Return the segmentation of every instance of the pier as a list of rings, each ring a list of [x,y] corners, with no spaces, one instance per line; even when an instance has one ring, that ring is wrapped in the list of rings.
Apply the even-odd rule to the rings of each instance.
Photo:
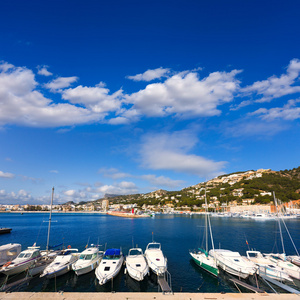
[[[0,300],[50,300],[87,300],[85,299],[94,300],[164,300],[234,300],[232,299],[241,300],[299,300],[299,296],[294,294],[279,294],[239,293],[228,293],[224,294],[218,293],[176,293],[172,294],[152,293],[82,293],[64,292],[50,293],[19,292],[14,293],[0,293]]]

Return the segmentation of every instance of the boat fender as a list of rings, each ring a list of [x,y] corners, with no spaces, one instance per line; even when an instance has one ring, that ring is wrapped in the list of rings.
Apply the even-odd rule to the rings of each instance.
[[[7,263],[2,266],[5,267],[6,267],[10,265],[11,263],[11,261],[7,262]]]
[[[124,272],[125,275],[127,273],[127,269],[125,267]]]

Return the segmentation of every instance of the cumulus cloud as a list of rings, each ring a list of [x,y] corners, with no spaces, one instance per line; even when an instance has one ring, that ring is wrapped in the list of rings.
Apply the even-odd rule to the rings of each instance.
[[[8,192],[3,189],[1,190],[0,191],[0,203],[3,204],[19,204],[23,205],[34,202],[34,199],[31,194],[23,189],[22,189],[15,193],[16,192]]]
[[[1,171],[0,172],[0,178],[9,178],[10,179],[15,177],[15,175],[14,174]]]
[[[53,92],[69,87],[70,85],[78,80],[78,77],[74,76],[70,77],[59,77],[55,79],[44,85],[47,89],[49,89]]]
[[[69,126],[79,124],[85,124],[94,121],[99,120],[99,116],[88,109],[65,103],[54,104],[51,100],[43,96],[43,94],[35,89],[38,84],[32,71],[25,68],[7,67],[2,65],[2,72],[0,72],[0,102],[1,106],[0,115],[0,125],[13,124],[37,127],[46,127]]]
[[[54,74],[48,71],[48,66],[44,65],[45,66],[40,66],[36,67],[38,68],[38,74],[41,75],[46,76],[50,76]]]
[[[120,109],[121,103],[122,93],[122,89],[110,95],[109,94],[110,90],[104,87],[103,82],[93,87],[88,87],[79,85],[75,88],[67,89],[62,92],[62,98],[74,104],[79,104],[83,105],[94,113],[106,115],[109,112],[114,112]]]
[[[150,70],[148,70],[143,73],[132,76],[127,76],[127,78],[136,81],[151,81],[155,79],[159,79],[163,77],[165,77],[170,73],[170,69],[168,68],[163,68],[161,67],[156,69]]]
[[[239,81],[234,77],[242,71],[234,70],[230,72],[214,72],[204,79],[200,80],[197,73],[193,72],[183,72],[172,76],[162,83],[149,84],[146,88],[130,95],[126,95],[126,102],[132,105],[131,109],[124,112],[121,116],[128,118],[133,116],[144,115],[151,117],[162,117],[170,115],[175,115],[179,117],[212,116],[220,115],[221,111],[217,107],[222,104],[232,101],[235,94],[239,88]]]
[[[147,168],[157,170],[170,170],[199,176],[208,178],[220,174],[225,165],[225,162],[218,162],[193,154],[189,154],[190,150],[194,147],[198,140],[193,133],[186,131],[179,132],[175,132],[170,134],[165,133],[157,134],[150,134],[144,137],[140,152],[140,157],[142,165]]]
[[[134,182],[121,181],[123,182],[112,184],[114,185],[105,185],[101,186],[96,189],[96,192],[103,194],[113,194],[122,195],[133,194],[138,193],[138,189]]]
[[[300,68],[300,62],[297,58],[290,61],[290,62],[287,68],[286,74],[282,74],[280,77],[274,76],[269,77],[267,80],[260,81],[256,81],[255,83],[250,86],[241,89],[242,94],[247,95],[251,95],[255,94],[260,98],[255,102],[268,102],[275,98],[278,98],[283,96],[300,92],[299,80]]]

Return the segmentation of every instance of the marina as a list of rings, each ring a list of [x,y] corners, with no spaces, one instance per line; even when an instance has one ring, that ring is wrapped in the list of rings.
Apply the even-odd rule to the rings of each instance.
[[[140,281],[133,277],[134,272],[125,272],[125,263],[121,263],[120,271],[105,283],[100,284],[95,274],[96,265],[88,272],[79,276],[75,272],[75,259],[70,266],[68,272],[49,278],[34,277],[29,281],[16,274],[11,282],[7,282],[10,291],[43,292],[56,292],[60,291],[69,292],[112,292],[121,293],[125,292],[170,293],[239,293],[239,288],[244,292],[250,292],[249,286],[255,289],[275,293],[261,277],[257,282],[249,280],[237,282],[238,277],[233,278],[227,275],[227,271],[220,270],[219,276],[216,277],[200,269],[189,253],[189,249],[197,249],[203,245],[203,232],[205,235],[205,215],[158,215],[154,218],[119,218],[115,216],[99,214],[59,214],[53,213],[49,247],[63,243],[67,251],[73,249],[78,249],[77,258],[83,253],[87,243],[94,242],[100,251],[105,251],[109,249],[120,249],[125,256],[130,253],[130,249],[140,249],[137,253],[145,253],[149,245],[153,244],[154,248],[163,250],[162,258],[167,258],[168,263],[161,266],[165,271],[161,273],[151,271]],[[239,218],[214,218],[212,222],[215,250],[224,249],[240,253],[242,258],[246,257],[246,252],[250,249],[258,249],[263,253],[282,253],[277,221],[256,222],[255,220]],[[38,213],[22,215],[12,213],[0,215],[3,221],[14,229],[11,235],[1,235],[1,244],[7,244],[13,241],[20,243],[23,249],[30,247],[35,243],[42,249],[46,249],[47,239],[47,214]],[[290,233],[294,238],[294,244],[299,245],[299,219],[291,219],[285,221]],[[295,255],[295,250],[284,233],[283,238],[285,242],[285,251],[287,255]],[[299,290],[299,280],[295,279],[290,287]],[[152,238],[160,243],[148,243]],[[283,291],[281,286],[275,290]],[[4,273],[0,278],[4,280]]]

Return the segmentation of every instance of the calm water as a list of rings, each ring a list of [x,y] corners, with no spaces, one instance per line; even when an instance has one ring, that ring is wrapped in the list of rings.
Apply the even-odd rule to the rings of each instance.
[[[144,250],[154,234],[154,240],[161,243],[163,252],[168,259],[168,269],[172,277],[172,287],[174,292],[237,292],[234,286],[223,276],[217,279],[206,273],[196,266],[190,258],[188,249],[195,249],[202,245],[204,226],[204,217],[196,215],[191,216],[183,215],[164,215],[153,218],[129,219],[97,214],[52,214],[52,220],[50,242],[51,246],[64,242],[65,247],[69,245],[83,251],[87,243],[101,244],[103,248],[121,247],[124,254],[128,253],[129,248],[136,244]],[[277,223],[271,220],[261,221],[232,218],[222,218],[212,217],[212,222],[215,247],[237,251],[244,255],[248,248],[246,241],[247,240],[250,248],[259,250],[264,253],[271,252],[282,252]],[[34,278],[28,285],[20,287],[20,291],[54,291],[99,292],[115,290],[124,292],[133,291],[154,292],[158,290],[155,278],[151,277],[141,283],[135,282],[121,271],[120,275],[114,280],[113,285],[109,283],[104,286],[99,286],[93,272],[79,277],[72,272],[55,279],[46,279]],[[46,245],[49,214],[40,213],[30,214],[0,213],[0,227],[13,227],[11,234],[0,235],[0,245],[15,242],[22,244],[22,250],[36,242],[44,250]],[[300,245],[299,226],[300,220],[293,219],[285,221],[297,247]],[[287,254],[295,254],[291,243],[285,233],[286,240],[285,245]]]

